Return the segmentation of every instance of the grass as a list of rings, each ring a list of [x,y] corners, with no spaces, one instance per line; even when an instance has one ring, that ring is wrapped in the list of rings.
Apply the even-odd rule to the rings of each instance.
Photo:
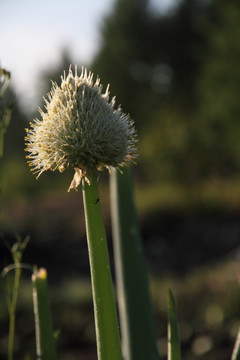
[[[203,266],[181,278],[171,276],[162,278],[157,277],[153,277],[151,283],[151,287],[156,311],[159,317],[166,315],[166,295],[169,287],[174,290],[174,294],[178,305],[178,314],[180,333],[180,337],[183,351],[182,358],[192,360],[199,356],[199,359],[223,359],[230,358],[240,323],[240,309],[239,305],[240,301],[239,286],[239,267],[237,259],[230,258]],[[200,350],[197,342],[202,337],[209,342],[209,349],[205,352]],[[160,338],[165,340],[165,352],[167,342],[163,331]]]

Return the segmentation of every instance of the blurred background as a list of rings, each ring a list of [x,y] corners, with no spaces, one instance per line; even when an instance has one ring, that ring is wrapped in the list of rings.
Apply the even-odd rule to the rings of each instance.
[[[111,94],[116,96],[117,102],[135,121],[139,136],[139,160],[135,168],[136,196],[159,336],[159,346],[165,360],[167,343],[167,291],[170,286],[177,298],[183,354],[184,360],[202,359],[219,360],[230,358],[240,321],[239,263],[240,227],[240,69],[240,10],[238,0],[95,0],[89,1],[21,0],[0,0],[0,65],[12,73],[11,87],[3,102],[14,102],[11,122],[5,137],[3,198],[1,214],[0,269],[12,261],[4,242],[14,243],[16,232],[23,237],[29,234],[31,239],[24,256],[24,262],[47,267],[55,328],[60,330],[59,341],[59,359],[72,360],[78,359],[95,360],[96,354],[91,292],[81,193],[66,193],[74,172],[70,169],[65,173],[44,173],[37,182],[26,164],[24,148],[25,129],[31,120],[38,117],[38,106],[44,107],[44,99],[51,86],[51,79],[60,83],[60,75],[72,65],[85,66],[99,76],[105,88],[109,82]],[[17,321],[17,335],[16,346],[19,360],[28,352],[34,354],[34,324],[31,312],[31,290],[30,275],[24,272],[21,290]],[[109,211],[108,173],[102,172],[100,176],[101,199],[111,254],[111,223]],[[2,287],[0,296],[0,359],[6,359],[7,329],[7,313]]]

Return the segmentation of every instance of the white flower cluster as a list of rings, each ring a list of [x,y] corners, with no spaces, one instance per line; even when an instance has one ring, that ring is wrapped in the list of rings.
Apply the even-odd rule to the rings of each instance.
[[[35,119],[30,129],[26,129],[27,133],[26,140],[26,151],[30,153],[27,157],[29,165],[33,167],[32,171],[39,177],[44,171],[49,170],[55,171],[57,169],[61,172],[71,165],[75,170],[75,179],[70,188],[77,188],[83,176],[87,179],[89,173],[97,169],[123,166],[135,159],[137,155],[136,146],[137,139],[133,121],[120,108],[114,109],[115,99],[109,100],[109,91],[107,86],[106,92],[102,94],[102,86],[98,77],[94,84],[92,73],[83,68],[81,76],[77,76],[77,68],[74,76],[70,68],[68,76],[64,73],[60,87],[54,82],[45,104],[46,113],[39,108],[42,120]]]

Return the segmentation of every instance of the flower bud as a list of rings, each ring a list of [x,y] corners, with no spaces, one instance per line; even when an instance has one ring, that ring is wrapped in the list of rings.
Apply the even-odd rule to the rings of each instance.
[[[130,117],[122,112],[121,107],[115,108],[115,98],[109,99],[109,86],[103,94],[99,78],[94,82],[92,73],[83,68],[81,76],[77,76],[77,67],[74,76],[70,67],[68,76],[64,73],[60,88],[56,83],[52,83],[52,88],[45,102],[45,112],[39,109],[42,120],[35,119],[31,126],[30,130],[27,129],[26,143],[29,161],[29,165],[33,167],[32,171],[39,177],[44,171],[49,170],[62,172],[67,168],[72,166],[75,170],[75,176],[69,189],[78,187],[83,177],[88,181],[88,175],[94,171],[112,167],[119,167],[128,164],[137,157],[136,144],[137,140],[134,124]]]

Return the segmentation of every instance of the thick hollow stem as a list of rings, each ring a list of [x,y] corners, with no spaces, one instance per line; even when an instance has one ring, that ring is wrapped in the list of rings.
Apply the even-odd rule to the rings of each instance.
[[[50,306],[49,302],[47,282],[47,273],[45,269],[40,269],[39,271],[35,270],[32,276],[33,289],[33,293],[34,315],[35,319],[36,341],[37,357],[42,360],[55,360],[56,356],[55,339],[54,339],[52,319]]]
[[[122,360],[119,332],[114,293],[113,289],[107,243],[100,205],[98,188],[96,174],[91,175],[91,185],[88,185],[83,179],[83,193],[85,216],[90,264],[91,274],[93,298],[97,344],[98,360]]]
[[[112,168],[110,179],[111,191],[111,206],[113,239],[114,255],[116,274],[117,288],[121,329],[124,354],[126,360],[159,360],[155,324],[147,274],[147,270],[145,260],[137,215],[135,203],[132,173],[131,168],[125,168],[123,174]]]

